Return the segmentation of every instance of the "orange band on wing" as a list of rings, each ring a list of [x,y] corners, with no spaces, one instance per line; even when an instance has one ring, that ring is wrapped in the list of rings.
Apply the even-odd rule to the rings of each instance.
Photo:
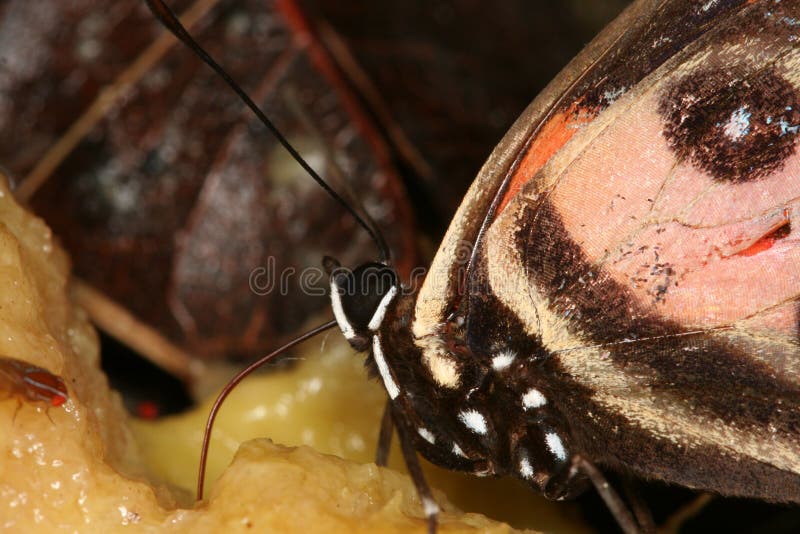
[[[596,116],[596,112],[588,110],[574,104],[565,110],[555,114],[542,126],[514,173],[497,211],[497,216],[501,213],[510,201],[521,189],[523,185],[535,175],[537,171],[543,167],[551,157],[567,143],[581,127],[588,123]]]

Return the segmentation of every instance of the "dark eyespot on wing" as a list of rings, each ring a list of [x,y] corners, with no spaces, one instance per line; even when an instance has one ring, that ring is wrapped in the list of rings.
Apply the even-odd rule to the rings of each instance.
[[[656,7],[647,24],[628,29],[621,37],[614,52],[601,59],[585,82],[577,86],[566,102],[580,101],[582,109],[594,109],[600,112],[668,60],[678,54],[686,47],[714,31],[732,33],[733,26],[741,33],[754,31],[751,25],[744,24],[740,12],[748,4],[747,0],[722,0],[711,2],[698,2],[694,0],[675,0],[668,2],[662,2]]]
[[[782,76],[771,67],[762,69],[750,76],[743,76],[743,71],[726,68],[705,69],[686,76],[667,89],[661,97],[659,109],[664,124],[663,135],[680,160],[689,162],[718,181],[741,183],[763,178],[780,169],[788,157],[794,153],[800,128],[800,111],[797,90]]]

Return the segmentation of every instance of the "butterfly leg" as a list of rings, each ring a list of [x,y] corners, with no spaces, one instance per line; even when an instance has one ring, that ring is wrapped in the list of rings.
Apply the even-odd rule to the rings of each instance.
[[[22,403],[23,404],[21,399],[17,397],[16,400],[16,407],[12,417],[12,423],[15,423],[17,415],[22,407]]]
[[[435,534],[437,529],[438,515],[440,509],[433,497],[430,487],[427,482],[423,472],[415,449],[407,431],[399,418],[392,418],[394,419],[403,456],[409,473],[414,483],[419,497],[422,503],[424,512],[427,520],[429,534]]]
[[[620,496],[614,489],[600,470],[591,462],[580,455],[574,455],[572,459],[572,473],[576,474],[580,473],[587,476],[601,497],[623,531],[627,534],[636,534],[643,531],[632,515],[629,508]]]
[[[386,466],[388,462],[388,458],[391,446],[393,427],[393,423],[391,401],[387,400],[382,417],[375,461],[376,465],[381,466]]]
[[[652,514],[648,505],[641,497],[641,493],[638,487],[637,481],[628,476],[622,476],[622,488],[626,498],[635,517],[643,532],[648,534],[655,533],[657,529]]]
[[[51,424],[55,425],[55,423],[49,413],[49,406],[48,406],[44,408],[44,412],[47,417],[51,423]]]

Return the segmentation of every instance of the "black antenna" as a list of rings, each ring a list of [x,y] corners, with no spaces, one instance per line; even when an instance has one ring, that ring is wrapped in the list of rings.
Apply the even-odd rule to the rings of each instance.
[[[279,142],[302,168],[337,202],[347,210],[361,227],[367,232],[378,248],[381,262],[386,263],[390,257],[389,249],[382,234],[369,226],[359,214],[335,191],[328,184],[300,155],[271,121],[252,100],[247,94],[228,74],[191,36],[168,6],[161,0],[144,0],[158,20],[219,75],[272,133]]]
[[[336,321],[332,320],[310,330],[249,365],[228,382],[219,394],[212,407],[208,417],[204,433],[199,466],[197,486],[197,501],[202,500],[203,494],[205,473],[211,433],[216,416],[224,401],[230,393],[241,381],[258,368],[298,344],[316,335],[337,325]]]

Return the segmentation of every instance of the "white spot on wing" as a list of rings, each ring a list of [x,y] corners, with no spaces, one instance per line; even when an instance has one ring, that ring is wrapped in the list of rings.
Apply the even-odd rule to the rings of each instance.
[[[332,307],[335,318],[344,336],[348,340],[355,338],[355,332],[346,315],[343,309],[339,289],[332,276],[331,281],[331,289],[330,294]]]
[[[727,123],[723,126],[723,134],[733,141],[738,141],[747,136],[750,131],[751,121],[751,112],[747,110],[747,106],[742,106],[732,113]]]
[[[390,398],[393,400],[399,395],[399,388],[395,382],[391,374],[381,347],[379,336],[375,335],[373,338],[373,356],[377,365],[380,374]]]
[[[488,426],[486,420],[482,414],[475,410],[461,411],[458,416],[461,422],[468,428],[477,434],[483,435],[488,432]]]
[[[467,457],[466,455],[457,443],[454,442],[452,447],[452,451],[454,455],[465,458]]]
[[[431,444],[435,444],[435,437],[428,429],[420,426],[417,430],[418,433],[423,439]]]
[[[567,455],[566,450],[563,443],[561,439],[557,434],[553,432],[546,433],[545,440],[548,448],[553,455],[559,460],[564,461],[567,459]]]
[[[510,350],[501,352],[493,358],[492,363],[493,369],[496,371],[501,371],[511,365],[516,358],[516,354]]]
[[[537,389],[531,387],[522,397],[522,403],[523,407],[525,410],[539,408],[547,404],[547,400],[545,396]]]
[[[390,305],[397,293],[397,286],[393,286],[381,300],[375,312],[369,322],[368,325],[369,330],[376,331],[380,326],[384,318],[389,305]]]

